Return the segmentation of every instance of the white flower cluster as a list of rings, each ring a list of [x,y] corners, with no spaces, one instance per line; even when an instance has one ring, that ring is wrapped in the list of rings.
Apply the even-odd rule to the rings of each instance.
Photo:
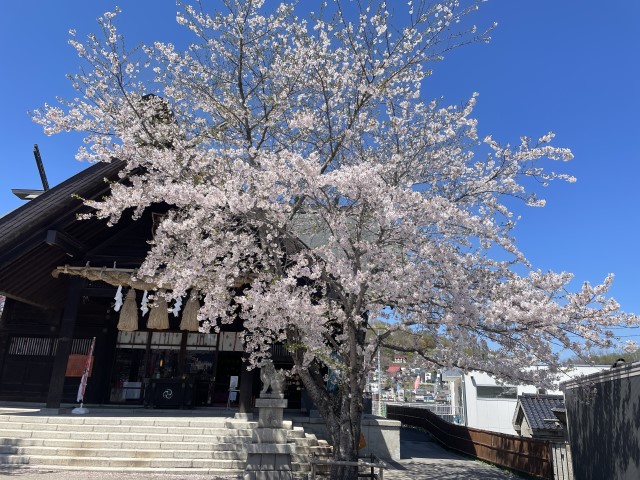
[[[156,204],[170,205],[139,272],[170,286],[174,300],[196,286],[204,299],[199,314],[205,332],[241,318],[246,329],[246,344],[253,366],[268,355],[273,342],[283,342],[292,353],[297,371],[326,418],[341,412],[363,391],[366,370],[381,343],[392,344],[400,331],[407,343],[394,346],[417,351],[434,364],[490,371],[504,379],[543,381],[558,370],[556,344],[580,354],[592,346],[613,346],[612,327],[638,323],[605,295],[612,280],[571,293],[570,274],[534,271],[513,241],[512,231],[516,220],[509,208],[514,198],[538,207],[544,203],[530,187],[573,177],[546,171],[545,162],[571,159],[571,151],[550,145],[553,134],[542,135],[536,143],[523,136],[518,146],[504,145],[489,136],[479,143],[473,111],[477,94],[459,109],[423,98],[423,85],[431,63],[456,42],[486,39],[479,33],[461,31],[456,23],[474,8],[452,0],[438,3],[409,2],[407,15],[394,17],[383,2],[364,2],[372,6],[351,16],[337,2],[324,7],[308,24],[295,17],[290,4],[265,14],[260,2],[227,1],[228,11],[211,15],[187,6],[177,20],[200,38],[185,52],[160,42],[127,53],[114,27],[115,13],[103,16],[104,38],[71,43],[90,67],[71,77],[80,97],[36,112],[35,119],[50,133],[73,130],[87,135],[78,156],[94,161],[123,160],[122,182],[112,185],[109,197],[88,203],[98,217],[115,224],[126,211],[137,217]],[[342,397],[325,395],[321,363],[336,373]],[[544,373],[524,368],[540,361],[551,365]]]

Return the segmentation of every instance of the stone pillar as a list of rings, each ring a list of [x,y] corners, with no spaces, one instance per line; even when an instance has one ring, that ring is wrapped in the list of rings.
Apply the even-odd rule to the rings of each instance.
[[[295,444],[287,444],[287,431],[283,423],[283,411],[288,402],[284,397],[281,387],[281,378],[272,381],[273,393],[266,393],[267,385],[263,390],[255,405],[259,412],[258,426],[253,433],[253,441],[247,448],[248,455],[247,464],[244,475],[244,480],[292,480],[291,454],[295,452]],[[280,373],[273,376],[278,378]]]

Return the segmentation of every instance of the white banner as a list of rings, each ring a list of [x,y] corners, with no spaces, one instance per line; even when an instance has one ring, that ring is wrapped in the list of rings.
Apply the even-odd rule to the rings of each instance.
[[[85,367],[79,387],[77,398],[77,402],[83,402],[84,395],[88,379],[91,363],[93,353],[95,344],[95,337],[93,337],[85,365]]]

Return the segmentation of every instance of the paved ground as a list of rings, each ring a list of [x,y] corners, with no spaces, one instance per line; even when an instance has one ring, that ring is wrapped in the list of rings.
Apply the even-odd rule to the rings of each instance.
[[[490,480],[511,480],[521,478],[487,464],[469,459],[444,449],[425,434],[411,429],[403,428],[401,432],[401,447],[402,459],[398,462],[393,462],[390,469],[384,472],[384,478],[388,480],[469,480],[473,479]],[[188,474],[184,475],[113,472],[15,470],[0,470],[0,480],[140,480],[217,480],[215,476]],[[234,479],[238,477],[226,477],[226,479]]]
[[[392,464],[392,468],[384,472],[384,480],[466,480],[477,479],[488,480],[505,480],[522,478],[506,471],[485,463],[473,460],[445,449],[423,432],[412,429],[401,428],[401,460]]]

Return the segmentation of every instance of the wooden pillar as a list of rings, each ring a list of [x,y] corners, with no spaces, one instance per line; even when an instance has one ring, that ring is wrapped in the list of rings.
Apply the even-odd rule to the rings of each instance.
[[[184,331],[182,333],[180,348],[179,353],[178,377],[185,378],[185,366],[187,341],[188,337],[188,332]]]
[[[4,371],[4,366],[6,359],[8,355],[9,345],[9,335],[8,331],[0,329],[0,387],[2,383],[2,378]]]
[[[94,369],[97,365],[101,365],[105,374],[97,378],[92,381],[99,381],[101,385],[100,390],[100,399],[101,403],[109,403],[111,396],[111,378],[115,361],[118,336],[118,331],[116,327],[117,317],[114,322],[112,319],[111,306],[105,316],[105,323],[106,327],[102,329],[102,335],[96,339],[96,351],[101,353],[100,359],[97,353],[94,362]],[[100,343],[101,348],[97,348]]]
[[[238,413],[245,414],[251,413],[253,408],[252,404],[253,388],[253,382],[255,369],[250,371],[247,370],[248,363],[245,357],[243,355],[240,378],[239,407]]]
[[[8,354],[10,337],[8,325],[7,325],[11,307],[13,300],[9,299],[5,299],[5,303],[4,308],[2,312],[0,312],[0,386],[2,381],[2,375],[4,371],[4,365],[6,358]]]
[[[61,403],[67,365],[71,350],[78,309],[81,298],[81,289],[83,282],[82,277],[72,277],[69,281],[69,287],[62,317],[58,338],[58,342],[53,365],[46,406],[49,408],[59,408]]]

